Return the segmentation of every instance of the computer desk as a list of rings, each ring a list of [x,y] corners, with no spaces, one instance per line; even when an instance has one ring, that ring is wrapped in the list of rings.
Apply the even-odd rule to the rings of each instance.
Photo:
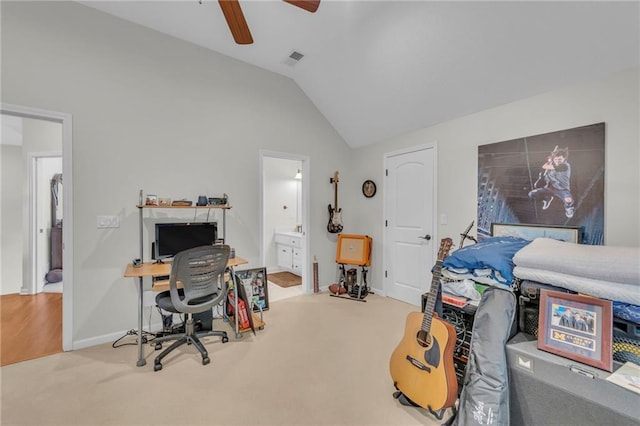
[[[143,355],[142,341],[143,325],[143,281],[144,277],[149,277],[170,275],[171,269],[171,262],[165,263],[146,262],[135,268],[131,263],[126,266],[124,277],[129,278],[138,278],[138,340],[138,355],[137,366],[140,367],[147,365]],[[237,266],[248,263],[248,261],[237,256],[228,260],[227,266],[230,270],[232,277],[235,276],[234,269]],[[236,319],[237,322],[237,314]]]

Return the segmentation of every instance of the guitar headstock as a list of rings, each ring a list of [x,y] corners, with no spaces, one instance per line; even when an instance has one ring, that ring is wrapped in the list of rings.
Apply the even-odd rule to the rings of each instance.
[[[450,250],[453,245],[453,243],[452,239],[447,237],[448,238],[444,238],[441,240],[440,247],[438,253],[438,260],[442,260],[448,256]]]
[[[339,173],[340,172],[336,171],[333,176],[334,177],[330,178],[330,183],[335,183],[339,182]]]

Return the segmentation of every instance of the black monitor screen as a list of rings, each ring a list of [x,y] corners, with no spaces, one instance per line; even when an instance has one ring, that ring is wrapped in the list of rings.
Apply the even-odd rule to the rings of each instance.
[[[200,246],[214,244],[217,239],[217,222],[203,222],[199,223],[155,223],[155,258],[158,259],[173,257],[181,251]]]

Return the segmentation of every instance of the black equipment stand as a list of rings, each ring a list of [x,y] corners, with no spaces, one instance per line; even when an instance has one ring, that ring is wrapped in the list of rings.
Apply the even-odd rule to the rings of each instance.
[[[338,284],[345,289],[348,296],[338,294],[330,293],[330,296],[354,301],[367,302],[363,299],[369,294],[373,294],[373,291],[370,290],[367,281],[367,276],[368,270],[365,266],[361,266],[360,284],[350,283],[347,279],[347,274],[345,268],[345,264],[339,264],[340,276]]]

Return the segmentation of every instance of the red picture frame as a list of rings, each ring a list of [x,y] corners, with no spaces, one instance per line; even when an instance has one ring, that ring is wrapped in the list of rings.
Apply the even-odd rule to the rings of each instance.
[[[542,350],[610,372],[613,370],[612,346],[612,301],[587,296],[546,290],[541,290],[538,339],[537,343],[538,349]]]

